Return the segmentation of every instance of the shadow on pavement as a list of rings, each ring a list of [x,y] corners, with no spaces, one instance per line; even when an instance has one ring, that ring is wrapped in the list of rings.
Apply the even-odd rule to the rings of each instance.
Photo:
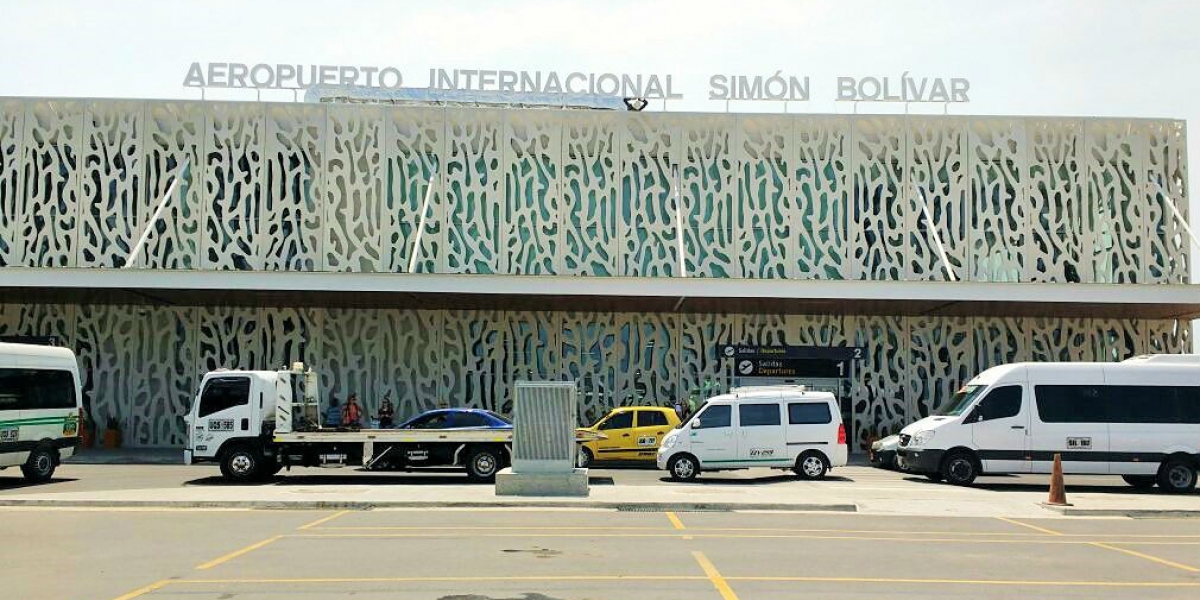
[[[0,491],[14,490],[31,487],[39,487],[52,486],[56,484],[67,483],[77,481],[75,478],[61,478],[57,477],[53,478],[49,481],[41,483],[29,483],[23,477],[0,477]]]
[[[806,481],[794,475],[778,475],[748,478],[741,478],[709,476],[703,474],[691,481],[677,481],[667,476],[662,477],[658,480],[665,483],[684,485],[729,485],[754,486],[769,485],[789,482]],[[828,476],[822,482],[853,482],[849,478],[837,476]]]
[[[190,480],[183,483],[184,486],[209,486],[216,487],[294,485],[316,486],[329,485],[362,485],[385,486],[413,485],[424,486],[451,485],[493,485],[493,482],[472,481],[461,471],[434,471],[423,473],[404,472],[389,474],[359,470],[352,473],[323,475],[279,475],[260,482],[245,482],[241,483],[229,482],[218,476],[211,476]],[[589,477],[589,485],[615,485],[612,477]]]

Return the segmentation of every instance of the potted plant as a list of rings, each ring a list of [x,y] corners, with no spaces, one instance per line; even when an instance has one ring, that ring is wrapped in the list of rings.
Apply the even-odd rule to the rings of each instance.
[[[93,448],[95,443],[94,432],[91,421],[88,417],[87,412],[82,412],[79,426],[79,435],[81,447],[86,449]]]
[[[120,423],[116,416],[111,414],[107,417],[106,424],[106,428],[103,437],[103,447],[107,449],[115,449],[120,447],[121,439]]]

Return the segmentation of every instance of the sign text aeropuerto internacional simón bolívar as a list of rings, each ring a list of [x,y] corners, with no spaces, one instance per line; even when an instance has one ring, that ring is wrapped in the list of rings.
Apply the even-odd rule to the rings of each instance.
[[[430,68],[426,89],[454,91],[485,91],[548,94],[580,94],[671,100],[684,98],[676,89],[676,78],[670,74],[634,74],[546,71]],[[318,86],[358,86],[387,89],[404,88],[405,77],[396,67],[248,63],[192,62],[182,83],[185,87],[264,89],[300,89]],[[969,102],[970,81],[960,77],[915,77],[904,71],[899,77],[882,76],[837,76],[834,87],[837,101],[962,103]],[[714,74],[709,77],[708,99],[722,101],[807,101],[811,99],[810,77],[776,72],[764,75]]]

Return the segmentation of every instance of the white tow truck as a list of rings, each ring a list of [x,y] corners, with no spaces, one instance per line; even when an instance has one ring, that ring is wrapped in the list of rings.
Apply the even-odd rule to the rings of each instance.
[[[370,469],[392,464],[408,467],[443,466],[464,467],[471,479],[485,481],[511,461],[512,429],[356,429],[323,427],[316,372],[297,362],[289,369],[270,371],[217,370],[204,375],[197,396],[186,418],[188,434],[184,457],[185,464],[218,463],[226,480],[245,482],[271,477],[287,466],[360,466]],[[577,429],[577,440],[591,440],[603,435]]]

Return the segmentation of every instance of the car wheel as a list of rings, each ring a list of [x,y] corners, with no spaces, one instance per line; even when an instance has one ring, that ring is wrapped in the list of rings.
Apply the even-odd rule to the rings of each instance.
[[[472,452],[467,463],[467,472],[470,479],[478,481],[492,481],[500,467],[499,456],[492,450],[484,448]]]
[[[803,479],[810,480],[819,480],[825,477],[829,469],[828,463],[820,453],[814,451],[810,451],[802,454],[798,457],[794,472]]]
[[[1122,478],[1126,483],[1136,489],[1148,489],[1153,487],[1156,482],[1156,476],[1152,475],[1123,475]]]
[[[1195,489],[1197,482],[1197,473],[1195,465],[1188,461],[1178,458],[1169,459],[1160,467],[1157,477],[1157,483],[1162,490],[1172,493],[1185,493]]]
[[[21,468],[23,474],[26,480],[31,483],[41,483],[51,480],[56,467],[56,461],[54,451],[50,448],[43,446],[38,446],[30,454],[26,462]]]
[[[587,468],[590,466],[594,459],[592,452],[587,448],[581,445],[577,455],[577,468]]]
[[[695,479],[699,473],[699,465],[696,459],[689,455],[678,455],[672,458],[668,466],[672,479],[679,481],[690,481]]]
[[[943,462],[941,474],[946,481],[954,485],[966,486],[972,484],[980,470],[979,462],[972,454],[965,452],[956,452],[947,457]]]
[[[258,450],[250,446],[241,445],[227,451],[221,462],[221,472],[227,480],[241,483],[253,481],[258,478],[263,462],[263,458]]]

